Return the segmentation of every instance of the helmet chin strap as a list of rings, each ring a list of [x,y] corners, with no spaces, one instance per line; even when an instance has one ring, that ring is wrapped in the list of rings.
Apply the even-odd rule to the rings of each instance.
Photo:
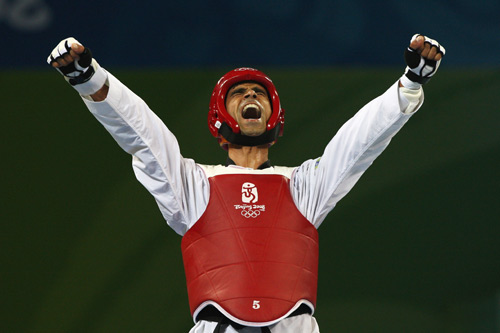
[[[235,133],[231,130],[230,126],[223,122],[218,132],[223,137],[229,142],[236,145],[247,146],[258,146],[266,144],[270,144],[277,140],[281,125],[279,124],[272,129],[258,136],[249,136],[243,135],[239,133]]]

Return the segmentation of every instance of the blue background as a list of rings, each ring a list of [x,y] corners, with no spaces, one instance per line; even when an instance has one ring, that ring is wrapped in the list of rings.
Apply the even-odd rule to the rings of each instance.
[[[109,66],[151,66],[174,67],[241,65],[253,66],[272,65],[280,66],[297,65],[304,66],[347,65],[386,65],[401,64],[401,46],[415,33],[421,33],[441,41],[450,53],[446,66],[499,65],[500,37],[500,1],[449,1],[445,0],[416,2],[404,1],[330,1],[324,0],[250,1],[108,1],[2,0],[0,4],[0,67],[23,67],[44,66],[43,60],[60,39],[72,35],[98,52],[98,58]]]

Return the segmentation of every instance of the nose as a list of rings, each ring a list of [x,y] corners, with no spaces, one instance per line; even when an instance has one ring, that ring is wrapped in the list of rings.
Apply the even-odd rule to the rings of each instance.
[[[257,94],[256,93],[253,89],[248,89],[250,90],[247,90],[244,96],[245,99],[250,98],[250,97],[255,99],[257,98]]]

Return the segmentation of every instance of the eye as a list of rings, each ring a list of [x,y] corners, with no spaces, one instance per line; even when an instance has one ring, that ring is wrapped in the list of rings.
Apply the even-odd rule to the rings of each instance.
[[[244,93],[245,91],[245,89],[241,88],[233,90],[230,94],[230,96],[240,95]]]
[[[263,90],[259,88],[254,88],[254,91],[259,95],[263,96],[267,96],[267,95],[266,91]]]

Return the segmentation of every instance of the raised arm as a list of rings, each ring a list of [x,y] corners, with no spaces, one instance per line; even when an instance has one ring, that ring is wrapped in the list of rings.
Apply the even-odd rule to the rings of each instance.
[[[208,182],[202,170],[193,160],[182,158],[176,138],[145,102],[111,74],[101,68],[92,56],[91,51],[73,38],[67,38],[59,43],[47,59],[48,63],[58,70],[65,78],[80,94],[89,110],[111,135],[122,149],[133,156],[133,168],[137,178],[155,198],[162,213],[168,224],[179,234],[184,234],[201,215],[205,209],[208,201]]]
[[[307,161],[297,168],[292,178],[292,193],[299,210],[318,228],[326,216],[335,206],[352,188],[366,170],[388,145],[393,138],[423,102],[423,92],[420,86],[427,82],[435,73],[444,54],[444,48],[435,41],[420,35],[415,35],[411,40],[405,55],[407,66],[405,73],[398,82],[394,83],[385,93],[368,103],[343,125],[328,144],[320,158]]]

